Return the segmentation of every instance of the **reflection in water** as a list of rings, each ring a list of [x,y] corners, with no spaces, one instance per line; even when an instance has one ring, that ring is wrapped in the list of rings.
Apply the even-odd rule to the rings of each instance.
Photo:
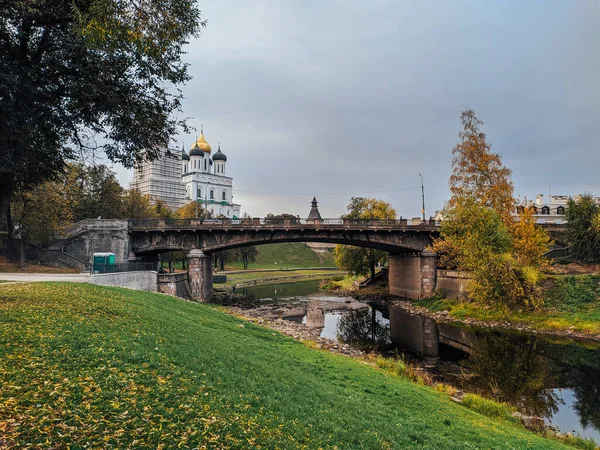
[[[305,324],[310,327],[315,327],[320,328],[324,327],[325,323],[325,312],[323,307],[322,309],[320,302],[312,300],[308,302],[306,314],[306,319]]]
[[[524,413],[545,418],[565,432],[571,432],[600,441],[600,359],[598,349],[588,349],[574,343],[567,345],[556,344],[535,336],[499,333],[482,331],[476,332],[477,340],[471,355],[461,363],[464,369],[463,387],[470,391],[475,391],[515,405]]]
[[[539,344],[535,336],[517,336],[502,334],[479,335],[470,357],[462,363],[470,375],[467,379],[468,389],[479,391],[484,394],[491,395],[497,400],[514,404],[523,412],[528,415],[534,415],[548,418],[557,412],[559,399],[550,388],[557,385],[558,377],[552,370],[543,345]]]
[[[382,347],[390,343],[390,329],[389,324],[377,319],[377,311],[373,308],[363,309],[348,312],[341,317],[338,323],[337,330],[337,338],[341,341],[362,349]]]

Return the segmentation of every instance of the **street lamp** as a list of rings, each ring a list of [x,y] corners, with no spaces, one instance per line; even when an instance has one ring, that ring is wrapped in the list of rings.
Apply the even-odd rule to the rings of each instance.
[[[425,210],[424,193],[424,189],[423,178],[420,172],[419,174],[421,178],[422,201],[422,219],[424,223],[425,221]]]

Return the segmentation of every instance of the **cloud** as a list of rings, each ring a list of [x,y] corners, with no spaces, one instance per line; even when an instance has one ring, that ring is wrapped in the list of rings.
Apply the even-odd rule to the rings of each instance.
[[[336,216],[344,212],[351,195],[369,195],[389,200],[403,217],[420,216],[421,203],[419,171],[425,180],[427,214],[441,208],[448,195],[447,182],[451,169],[451,151],[457,140],[460,108],[470,105],[485,123],[484,129],[493,147],[513,171],[517,194],[530,197],[546,191],[550,180],[555,194],[574,195],[586,190],[600,193],[600,62],[597,54],[599,10],[595,1],[480,2],[476,1],[433,2],[277,1],[202,1],[201,10],[210,23],[200,38],[189,45],[187,55],[194,78],[185,88],[184,113],[198,129],[203,122],[207,139],[214,147],[219,140],[228,158],[228,174],[234,177],[234,196],[252,216],[283,212],[307,215],[313,194],[317,196],[323,216]],[[180,136],[188,148],[194,136]],[[120,170],[121,181],[129,176]]]

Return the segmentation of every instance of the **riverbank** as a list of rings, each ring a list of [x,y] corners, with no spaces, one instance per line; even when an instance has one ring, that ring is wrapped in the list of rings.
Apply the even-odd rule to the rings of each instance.
[[[481,305],[471,302],[445,298],[438,296],[421,300],[406,300],[389,294],[384,286],[380,284],[361,289],[340,289],[344,282],[328,282],[323,284],[327,291],[339,295],[348,295],[361,300],[378,302],[388,307],[395,306],[411,312],[428,316],[442,322],[449,322],[486,328],[505,329],[542,334],[562,338],[587,339],[600,341],[600,275],[548,275],[544,283],[545,299],[543,307],[536,311],[530,311],[524,307],[520,309],[511,309],[501,305]]]
[[[405,308],[423,307],[419,311],[434,314],[437,320],[451,319],[477,326],[496,328],[507,328],[560,337],[592,339],[600,342],[600,275],[553,275],[548,277],[545,283],[545,303],[539,310],[531,311],[525,308],[519,309],[510,309],[500,305],[482,305],[456,300],[437,297],[411,302],[399,302]]]
[[[222,274],[227,276],[227,282],[222,284],[215,284],[215,289],[230,289],[234,287],[239,288],[256,285],[303,281],[305,280],[326,279],[344,274],[337,269],[318,269],[314,268],[308,269],[296,268],[298,269],[269,269],[250,271],[239,270],[218,272],[217,275]]]
[[[4,388],[0,392],[0,425],[3,447],[46,446],[228,448],[362,448],[367,449],[424,447],[446,449],[481,448],[522,448],[537,449],[570,448],[562,443],[537,436],[507,418],[489,418],[452,401],[448,395],[353,359],[322,352],[268,329],[220,312],[217,308],[158,294],[117,288],[65,283],[35,283],[0,286],[0,376]]]

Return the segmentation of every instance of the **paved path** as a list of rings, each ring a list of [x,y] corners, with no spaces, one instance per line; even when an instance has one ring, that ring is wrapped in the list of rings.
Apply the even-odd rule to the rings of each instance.
[[[90,282],[90,274],[63,274],[41,273],[0,273],[0,280],[7,281],[32,282],[33,281],[58,281],[81,282]]]

